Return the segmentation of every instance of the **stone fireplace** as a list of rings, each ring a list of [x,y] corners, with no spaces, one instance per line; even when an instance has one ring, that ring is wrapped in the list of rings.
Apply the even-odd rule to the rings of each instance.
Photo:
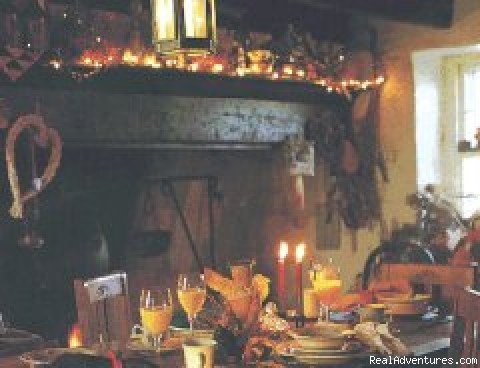
[[[38,226],[47,242],[39,251],[20,249],[15,243],[23,224],[3,218],[2,226],[3,247],[0,263],[0,308],[14,324],[52,338],[65,338],[68,329],[76,319],[72,285],[73,279],[89,277],[120,269],[128,271],[133,311],[141,287],[162,284],[174,286],[176,274],[197,268],[181,218],[170,195],[163,188],[160,179],[180,177],[211,177],[219,184],[212,203],[215,258],[218,265],[228,265],[229,261],[255,257],[258,271],[274,277],[275,245],[283,238],[295,240],[305,229],[305,223],[311,220],[315,204],[323,198],[324,173],[320,162],[315,177],[306,183],[310,199],[305,210],[306,218],[300,221],[291,205],[291,184],[280,143],[289,135],[303,134],[307,121],[313,117],[334,120],[339,117],[329,105],[232,98],[206,98],[127,94],[111,94],[88,91],[69,91],[1,88],[0,96],[6,99],[13,116],[31,112],[36,102],[49,124],[58,129],[64,141],[64,152],[61,167],[54,181],[40,197],[40,220]],[[208,212],[208,187],[203,180],[185,180],[175,183],[176,197],[200,256],[205,265],[210,265],[210,226]],[[10,203],[6,175],[2,173],[3,203]],[[59,315],[68,316],[62,321],[57,320]]]

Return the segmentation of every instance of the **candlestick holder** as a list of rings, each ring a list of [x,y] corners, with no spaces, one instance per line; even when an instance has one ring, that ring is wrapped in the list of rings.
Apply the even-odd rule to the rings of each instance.
[[[295,324],[297,328],[302,327],[304,327],[305,323],[304,307],[303,288],[303,283],[302,281],[299,285],[297,292],[296,301],[296,307]]]
[[[304,315],[303,313],[298,313],[297,309],[290,309],[283,313],[279,313],[279,316],[289,322],[293,322],[295,324],[295,328],[300,328],[305,326],[305,324],[308,320]]]
[[[303,328],[305,325],[306,319],[305,321],[305,316],[302,314],[297,314],[296,318],[295,319],[295,324],[296,328]]]
[[[303,281],[300,277],[297,287],[296,299],[296,303],[297,315],[303,315],[304,310],[303,299],[303,292],[304,294],[303,285]],[[300,270],[301,272],[301,267]]]

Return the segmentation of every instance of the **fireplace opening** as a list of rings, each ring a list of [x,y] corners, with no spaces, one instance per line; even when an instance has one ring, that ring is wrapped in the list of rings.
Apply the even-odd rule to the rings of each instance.
[[[0,251],[0,310],[8,321],[17,327],[40,334],[48,339],[56,339],[66,346],[71,327],[77,320],[72,284],[74,279],[97,276],[113,270],[126,270],[129,278],[132,311],[136,311],[141,288],[160,284],[174,287],[176,274],[196,269],[197,263],[175,204],[160,181],[152,181],[147,178],[211,177],[218,181],[216,196],[210,205],[214,220],[213,228],[209,223],[209,186],[199,181],[182,181],[174,183],[178,206],[184,215],[200,258],[205,265],[211,266],[210,233],[213,229],[216,262],[223,265],[235,259],[255,258],[260,271],[268,274],[271,269],[268,244],[273,244],[277,233],[283,232],[288,216],[288,208],[284,193],[284,168],[278,150],[208,150],[204,151],[180,150],[73,148],[67,146],[56,178],[40,197],[38,231],[45,239],[45,245],[39,250],[21,248],[16,244],[24,226],[23,222],[2,218],[2,247]],[[3,189],[4,203],[10,203],[9,193]]]

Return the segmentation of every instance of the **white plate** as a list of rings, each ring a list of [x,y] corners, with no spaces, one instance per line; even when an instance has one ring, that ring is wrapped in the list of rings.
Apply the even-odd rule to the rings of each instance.
[[[311,349],[336,350],[340,350],[345,342],[345,339],[343,335],[337,331],[328,330],[317,327],[310,328],[305,328],[294,330],[292,336],[291,336],[296,342],[299,347]]]
[[[170,331],[172,336],[177,336],[182,337],[183,336],[192,337],[191,332],[189,328],[184,328],[180,327],[170,326]],[[214,338],[214,330],[212,329],[194,329],[193,332],[193,336],[198,337]]]

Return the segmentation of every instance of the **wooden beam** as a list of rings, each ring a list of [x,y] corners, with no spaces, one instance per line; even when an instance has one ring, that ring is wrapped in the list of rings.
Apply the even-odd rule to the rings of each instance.
[[[349,13],[362,13],[368,15],[375,15],[394,20],[423,24],[441,28],[447,28],[452,27],[454,7],[454,0],[358,0],[295,0],[293,1],[321,8],[333,9]]]
[[[448,28],[452,26],[454,6],[454,0],[296,0],[282,1],[279,5],[279,1],[269,0],[256,1],[250,0],[223,0],[218,2],[220,23],[225,22],[229,25],[232,14],[229,10],[232,6],[240,10],[236,13],[248,16],[238,16],[241,22],[247,24],[255,29],[273,25],[279,20],[290,21],[297,18],[308,28],[316,29],[329,28],[332,22],[339,29],[345,26],[345,22],[341,22],[338,16],[338,12],[344,13],[356,13],[379,16],[395,20],[428,25],[440,28]],[[130,12],[130,0],[83,0],[82,4],[88,7],[111,11]],[[57,3],[73,4],[75,0],[51,0]],[[316,18],[315,27],[312,28],[310,18]],[[149,0],[141,0],[145,7],[149,7]]]
[[[240,30],[284,34],[289,23],[295,23],[312,33],[316,38],[335,41],[342,43],[349,38],[350,34],[346,23],[345,14],[332,9],[319,9],[309,5],[302,4],[301,2],[287,1],[269,0],[222,0],[217,2],[218,16],[218,23],[220,27]],[[131,0],[82,0],[81,4],[88,8],[125,13],[131,13],[130,4]],[[76,0],[52,0],[53,3],[70,5],[74,4]],[[150,0],[140,0],[146,10],[150,8]]]
[[[120,12],[125,13],[131,13],[131,0],[82,0],[81,5],[90,8],[108,11]],[[69,5],[75,5],[76,0],[52,0],[53,4],[54,3]],[[142,0],[144,4],[149,6],[149,2]]]

